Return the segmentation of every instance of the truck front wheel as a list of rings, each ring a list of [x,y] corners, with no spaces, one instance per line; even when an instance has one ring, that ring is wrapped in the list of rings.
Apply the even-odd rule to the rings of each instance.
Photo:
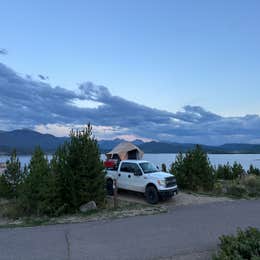
[[[156,188],[153,186],[149,186],[146,188],[145,195],[146,199],[148,203],[153,204],[154,204],[158,203],[159,199],[158,193]]]
[[[113,180],[109,179],[108,179],[106,183],[106,185],[107,195],[113,196],[112,195],[114,194],[113,185]]]

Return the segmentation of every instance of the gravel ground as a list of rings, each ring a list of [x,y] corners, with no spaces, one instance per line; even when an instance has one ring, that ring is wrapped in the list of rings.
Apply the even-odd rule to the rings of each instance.
[[[204,195],[196,194],[192,194],[181,192],[179,192],[178,195],[174,196],[173,198],[163,202],[161,202],[157,205],[168,207],[166,208],[171,209],[179,206],[194,205],[199,205],[208,203],[219,202],[232,201],[232,199],[225,197],[217,197]],[[126,191],[120,191],[119,194],[119,198],[127,201],[136,202],[142,204],[149,205],[145,200],[144,195]]]
[[[160,203],[155,206],[152,206],[147,203],[143,195],[131,192],[125,191],[119,191],[119,201],[129,203],[136,204],[136,209],[135,207],[130,209],[126,207],[127,208],[119,210],[116,212],[102,212],[99,214],[88,216],[84,216],[74,215],[55,218],[49,220],[44,224],[63,223],[77,223],[89,221],[100,220],[111,218],[118,218],[134,216],[141,215],[151,215],[165,212],[173,210],[177,207],[182,206],[195,205],[199,205],[203,204],[216,202],[231,201],[231,199],[223,197],[212,197],[203,195],[191,194],[181,192],[176,196],[169,200]],[[0,200],[0,226],[11,225],[21,225],[26,224],[22,219],[14,220],[15,221],[5,218],[1,217],[1,208],[8,201],[4,200]]]
[[[232,199],[225,197],[216,197],[204,195],[194,194],[190,194],[181,192],[176,196],[174,197],[170,200],[163,203],[163,205],[166,205],[171,208],[172,207],[182,206],[191,205],[197,205],[216,202],[232,201]]]

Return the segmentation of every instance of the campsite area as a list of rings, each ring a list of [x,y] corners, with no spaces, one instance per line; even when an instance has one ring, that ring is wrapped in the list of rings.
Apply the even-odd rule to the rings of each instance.
[[[254,226],[260,228],[260,200],[254,200],[248,201],[244,200],[237,201],[226,201],[209,203],[197,205],[178,206],[165,213],[147,216],[139,216],[116,219],[110,219],[79,223],[77,224],[55,225],[40,227],[21,228],[11,229],[0,229],[0,250],[1,252],[0,259],[19,259],[23,260],[48,259],[143,259],[170,259],[185,260],[189,259],[198,260],[209,260],[217,248],[219,242],[218,237],[223,234],[235,233],[237,227],[245,228],[248,226]]]

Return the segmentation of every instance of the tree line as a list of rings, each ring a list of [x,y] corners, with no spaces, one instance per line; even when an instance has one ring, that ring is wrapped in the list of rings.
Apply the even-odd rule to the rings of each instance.
[[[97,141],[92,134],[92,128],[89,124],[83,131],[71,131],[70,139],[58,148],[50,161],[48,159],[40,147],[36,147],[34,152],[28,165],[25,165],[23,169],[15,151],[12,154],[6,165],[7,165],[5,172],[0,178],[0,197],[11,199],[15,205],[15,212],[13,215],[21,216],[36,215],[43,215],[56,216],[76,212],[82,204],[93,200],[99,205],[105,204],[105,171],[100,157],[100,153]],[[205,151],[200,146],[196,146],[195,148],[185,153],[179,153],[176,158],[169,171],[176,176],[178,186],[182,189],[194,191],[211,191],[217,188],[223,190],[223,186],[220,186],[219,180],[224,180],[231,181],[240,179],[246,173],[241,164],[236,162],[232,165],[227,164],[216,167],[212,166]],[[260,178],[257,179],[251,178],[244,183],[229,187],[233,194],[239,194],[245,193],[260,196]],[[260,170],[251,165],[246,175],[255,176],[260,176]],[[165,163],[162,170],[167,171]],[[247,190],[243,190],[246,186]]]
[[[248,175],[260,176],[260,170],[252,165],[251,165],[247,172],[246,172],[241,164],[236,162],[232,166],[228,163],[224,165],[218,165],[217,167],[213,167],[209,160],[206,152],[198,145],[194,149],[190,150],[184,154],[180,152],[176,157],[175,162],[171,165],[170,172],[176,176],[178,186],[182,189],[194,191],[212,191],[216,183],[220,180],[237,180],[243,176]],[[163,165],[163,169],[165,170],[165,165]]]
[[[70,135],[70,139],[58,148],[50,162],[40,147],[36,147],[29,163],[22,169],[15,150],[6,164],[6,169],[4,173],[0,178],[0,197],[11,199],[15,202],[15,207],[18,215],[42,215],[57,216],[63,214],[76,212],[82,204],[93,200],[99,205],[103,205],[105,198],[105,178],[105,174],[99,151],[97,142],[92,133],[92,128],[90,123],[83,131],[71,131]]]

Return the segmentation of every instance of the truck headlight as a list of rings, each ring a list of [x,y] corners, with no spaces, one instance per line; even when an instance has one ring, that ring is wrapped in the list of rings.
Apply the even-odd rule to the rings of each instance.
[[[160,186],[164,186],[165,188],[166,184],[166,181],[164,180],[159,180],[157,181]]]

